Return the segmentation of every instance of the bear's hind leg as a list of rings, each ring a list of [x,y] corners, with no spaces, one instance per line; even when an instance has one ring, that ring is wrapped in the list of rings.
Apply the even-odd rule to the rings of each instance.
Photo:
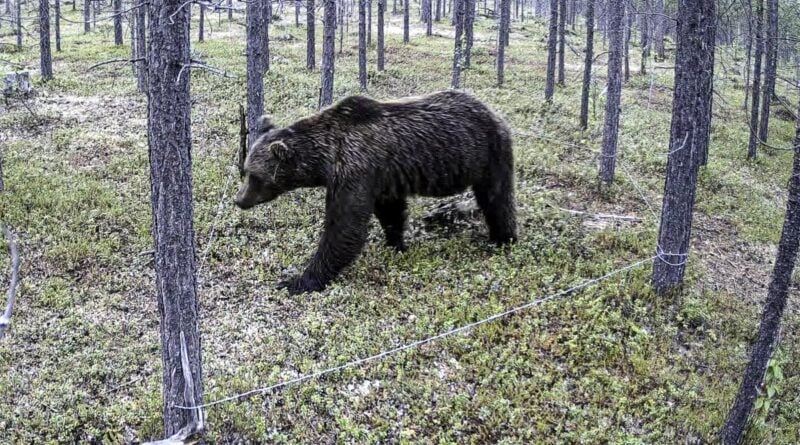
[[[375,206],[375,214],[383,229],[386,237],[386,244],[401,252],[407,250],[404,240],[403,234],[405,226],[407,214],[407,204],[405,198],[386,200],[378,201]]]
[[[489,237],[492,242],[498,244],[506,244],[517,240],[515,206],[513,188],[510,180],[507,179],[494,184],[479,184],[473,186],[474,195],[479,206],[483,212],[489,229]]]

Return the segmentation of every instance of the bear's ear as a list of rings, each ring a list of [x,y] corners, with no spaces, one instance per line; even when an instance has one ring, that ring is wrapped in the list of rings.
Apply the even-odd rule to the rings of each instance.
[[[257,124],[257,132],[261,133],[265,133],[269,131],[275,127],[271,120],[271,117],[268,115],[263,115],[258,119]]]
[[[270,143],[269,148],[271,154],[281,161],[289,159],[291,156],[291,151],[287,145],[281,140]]]

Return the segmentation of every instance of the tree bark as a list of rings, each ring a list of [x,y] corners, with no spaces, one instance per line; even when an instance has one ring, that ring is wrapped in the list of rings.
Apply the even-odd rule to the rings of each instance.
[[[751,352],[750,360],[745,370],[743,380],[722,432],[723,443],[727,445],[736,445],[742,440],[747,424],[747,420],[758,395],[770,359],[777,343],[782,314],[785,308],[800,243],[800,120],[798,120],[794,144],[794,157],[792,175],[789,180],[787,210],[766,300],[762,315],[757,337]]]
[[[84,17],[84,33],[89,33],[91,30],[91,0],[84,0],[84,11],[83,9]],[[18,3],[21,0],[17,0]]]
[[[193,218],[191,136],[190,74],[183,72],[186,65],[190,63],[189,46],[189,13],[182,0],[151,0],[150,7],[149,71],[150,91],[148,98],[148,133],[156,281],[162,343],[164,411],[165,435],[170,436],[186,425],[202,421],[198,411],[178,409],[176,405],[192,405],[201,402],[203,393],[198,309]],[[191,382],[185,379],[181,359],[189,362]],[[186,356],[182,357],[181,336],[185,341]]]
[[[755,47],[752,92],[752,98],[749,141],[748,148],[748,159],[753,159],[757,158],[758,139],[759,105],[761,81],[761,69],[763,53],[762,27],[763,25],[763,0],[756,0],[755,32],[753,45],[754,43]]]
[[[114,35],[115,45],[124,45],[123,39],[122,18],[122,0],[113,0],[113,6],[114,16],[113,20],[114,30]]]
[[[261,65],[262,74],[270,69],[270,59],[269,36],[269,26],[272,16],[272,5],[271,0],[254,0],[258,2],[262,2],[262,11],[263,15],[261,44],[263,45]]]
[[[504,35],[507,25],[507,18],[505,14],[501,14],[501,22],[498,31],[497,61],[497,78],[498,86],[502,86],[504,82],[504,67],[505,45],[503,45]],[[501,0],[501,10],[505,9],[505,4],[511,0]]]
[[[367,72],[366,49],[366,0],[359,0],[359,59],[358,63],[359,69],[359,81],[361,90],[364,91],[367,89]]]
[[[300,18],[301,4],[301,0],[294,0],[295,12],[295,27],[299,28],[300,26]]]
[[[61,7],[60,0],[54,0],[54,11],[55,17],[54,26],[56,49],[57,53],[62,51],[61,44],[61,34],[60,27],[61,11]]]
[[[655,11],[657,15],[653,15],[653,43],[657,59],[662,62],[665,58],[665,48],[664,44],[665,24],[665,18],[661,15],[665,14],[664,4],[664,0],[655,0]]]
[[[582,130],[588,129],[588,112],[589,96],[592,73],[592,64],[594,55],[593,50],[594,22],[594,12],[595,0],[587,0],[586,9],[586,50],[583,79],[581,98],[580,125]]]
[[[465,12],[465,6],[468,0],[456,0],[454,15],[456,18],[454,52],[452,74],[451,87],[454,89],[460,89],[460,77],[462,66],[463,29]]]
[[[562,86],[565,84],[564,62],[565,52],[565,37],[566,39],[565,27],[567,11],[566,12],[567,5],[566,0],[559,0],[558,25],[558,35],[559,39],[558,46],[558,76],[557,83]]]
[[[330,105],[333,100],[334,74],[335,29],[336,23],[336,5],[335,0],[323,0],[324,8],[324,19],[322,67],[322,84],[320,100],[320,107],[324,107]]]
[[[623,24],[624,30],[623,29],[624,37],[624,47],[623,51],[624,57],[624,81],[628,82],[630,78],[630,54],[629,50],[631,34],[632,23],[632,19],[633,15],[630,10],[630,7],[626,4],[624,7],[625,11],[624,26]]]
[[[263,115],[263,103],[264,99],[263,82],[263,74],[264,46],[263,42],[264,12],[265,7],[262,0],[251,0],[246,3],[246,54],[247,62],[246,76],[247,90],[247,127],[252,130],[256,128],[258,119]],[[253,144],[252,136],[256,133],[252,131],[248,140],[248,148]]]
[[[510,27],[511,19],[510,12],[511,14],[510,2],[509,2],[503,7],[501,2],[501,14],[504,14],[505,16],[506,27],[503,32],[503,45],[508,47],[510,42]]]
[[[435,19],[437,23],[441,21],[442,13],[442,6],[443,0],[436,0]]]
[[[471,65],[471,52],[474,42],[474,32],[475,10],[475,0],[465,0],[465,20],[464,27],[465,39],[464,62],[464,67],[468,69]],[[504,31],[502,35],[506,35],[506,31]]]
[[[42,79],[46,81],[54,79],[53,78],[50,33],[49,0],[40,0],[39,5],[40,55],[40,67]]]
[[[607,91],[607,96],[605,108],[605,117],[602,148],[599,173],[600,179],[606,184],[612,183],[614,178],[618,138],[622,76],[621,69],[623,53],[623,40],[624,0],[609,0],[608,4],[609,18],[609,38],[610,44],[608,60]]]
[[[682,286],[689,246],[697,177],[701,157],[708,147],[708,124],[711,120],[709,103],[712,96],[713,87],[715,24],[715,0],[680,0],[678,7],[677,49],[672,121],[666,179],[657,249],[657,258],[654,262],[652,280],[655,291],[662,296]]]
[[[384,19],[387,0],[377,0],[378,2],[377,45],[377,69],[379,72],[384,71],[385,66],[384,56],[385,58],[384,43],[385,45],[384,36]]]
[[[408,43],[410,39],[409,20],[409,1],[405,0],[403,3],[403,42]]]
[[[147,52],[146,35],[146,24],[147,8],[144,6],[140,6],[134,11],[135,17],[135,59],[145,59],[133,63],[137,74],[137,88],[142,94],[147,94],[148,86]]]
[[[372,25],[373,7],[372,9],[373,1],[369,0],[367,2],[367,46],[370,46],[372,43]]]
[[[547,102],[552,101],[554,91],[556,62],[556,47],[558,31],[558,0],[550,0],[550,15],[549,26],[548,43],[547,70],[546,75],[545,98]]]
[[[227,0],[227,8],[228,6],[227,14],[227,18],[229,22],[233,20],[233,0]]]
[[[777,64],[778,14],[778,9],[777,0],[767,0],[767,27],[765,53],[765,62],[764,81],[762,97],[759,134],[759,138],[762,143],[768,142],[769,130],[770,107],[775,87]]]
[[[315,70],[315,0],[307,0],[306,12],[307,18],[307,43],[306,64],[308,70]]]
[[[427,14],[425,18],[426,28],[426,36],[432,36],[433,11],[432,10],[432,0],[422,0],[425,2],[427,10]]]
[[[649,2],[648,0],[644,0],[643,5],[642,6],[646,13],[640,15],[640,45],[642,49],[640,71],[640,75],[645,75],[647,71],[647,66],[646,68],[647,60],[650,55],[650,26],[649,28],[650,17],[648,13],[650,9]]]
[[[198,42],[204,42],[204,35],[205,9],[205,5],[201,3],[200,6],[199,18],[198,29]],[[116,1],[122,1],[120,0],[113,0]]]
[[[18,50],[22,51],[22,28],[21,21],[22,23],[21,6],[21,0],[15,0],[15,10],[16,44]]]

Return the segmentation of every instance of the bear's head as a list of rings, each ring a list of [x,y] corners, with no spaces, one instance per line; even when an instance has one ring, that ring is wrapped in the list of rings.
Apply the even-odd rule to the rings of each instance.
[[[245,141],[241,145],[239,157],[239,169],[243,182],[235,198],[235,204],[242,209],[248,209],[256,205],[271,201],[280,195],[303,185],[299,179],[302,172],[298,171],[294,150],[291,148],[294,131],[290,128],[276,129],[268,116],[264,116],[259,119],[257,127],[253,133],[253,144],[248,152]]]

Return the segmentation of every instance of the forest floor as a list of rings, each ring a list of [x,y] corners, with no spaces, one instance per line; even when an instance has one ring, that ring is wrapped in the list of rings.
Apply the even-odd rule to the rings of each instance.
[[[245,95],[244,27],[211,14],[205,43],[194,43],[197,26],[192,27],[194,57],[239,76],[228,80],[197,69],[192,71],[194,187],[205,402],[330,367],[454,328],[570,287],[653,255],[668,146],[674,44],[667,60],[639,74],[639,47],[632,41],[631,77],[624,87],[617,178],[609,191],[598,189],[596,156],[602,137],[604,57],[600,57],[589,131],[578,130],[581,56],[568,50],[566,80],[550,106],[543,102],[546,27],[539,21],[514,22],[504,87],[495,86],[493,20],[479,17],[472,67],[464,72],[462,84],[508,120],[515,133],[520,241],[509,249],[491,249],[481,220],[468,221],[463,230],[430,229],[421,218],[441,200],[413,199],[407,253],[398,255],[384,247],[376,223],[362,257],[325,292],[291,297],[273,286],[288,271],[303,269],[321,232],[323,191],[297,191],[248,213],[237,210],[230,200],[239,182],[230,168],[238,140],[237,110]],[[713,441],[736,392],[759,317],[783,219],[792,152],[763,152],[756,162],[746,162],[747,122],[743,111],[742,50],[719,48],[709,165],[701,170],[686,289],[674,299],[657,298],[649,289],[649,263],[593,286],[454,336],[374,362],[242,401],[216,405],[207,410],[210,443],[704,443]],[[7,191],[0,196],[0,216],[20,237],[23,279],[11,328],[0,344],[0,443],[121,443],[158,438],[162,433],[162,375],[153,269],[145,97],[137,93],[129,64],[109,64],[87,72],[88,66],[110,58],[129,58],[129,46],[114,47],[110,22],[85,35],[78,24],[63,22],[63,52],[54,54],[55,81],[36,84],[36,97],[26,105],[0,105],[0,139]],[[400,15],[391,17],[385,73],[375,73],[375,50],[369,50],[369,94],[379,99],[413,95],[449,88],[453,39],[415,34],[410,44],[401,44]],[[281,125],[316,111],[320,74],[305,69],[305,28],[295,28],[289,9],[283,21],[271,28],[271,69],[265,76],[265,108]],[[749,432],[748,443],[800,443],[800,316],[793,292],[774,366],[785,375],[756,416],[760,423]],[[336,63],[335,98],[358,93],[356,26],[352,24]],[[8,72],[14,63],[35,71],[38,64],[37,44],[26,36],[26,48],[16,53],[1,45],[0,61]],[[772,117],[771,143],[790,146],[795,124]],[[580,51],[584,35],[580,27],[568,39]],[[593,218],[599,213],[632,216],[635,220]],[[444,37],[452,31],[444,20],[434,31]],[[8,262],[2,261],[0,283],[8,283]],[[80,22],[80,13],[64,8],[66,18]],[[598,32],[598,53],[605,50]]]

